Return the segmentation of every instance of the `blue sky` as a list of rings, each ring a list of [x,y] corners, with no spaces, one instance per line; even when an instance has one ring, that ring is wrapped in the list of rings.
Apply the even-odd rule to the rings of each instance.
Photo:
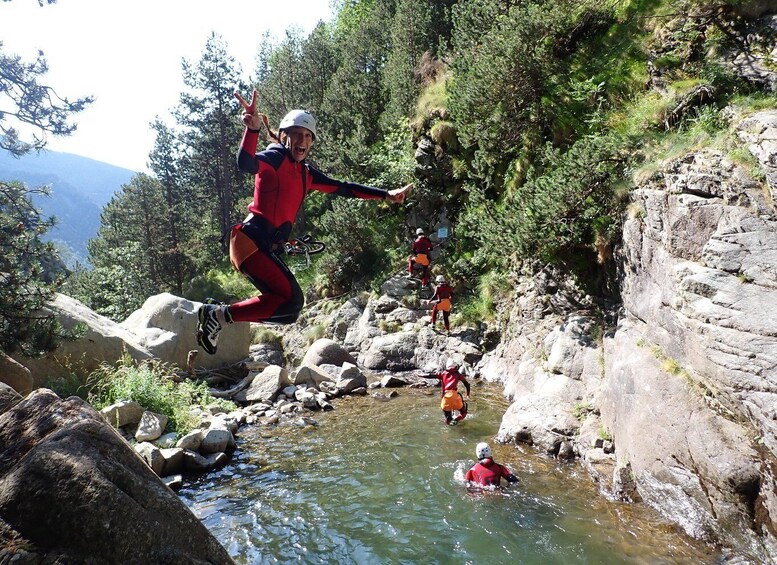
[[[44,53],[50,69],[45,82],[54,87],[60,95],[72,98],[89,95],[97,97],[96,103],[77,116],[78,131],[70,138],[51,138],[47,148],[91,158],[137,171],[145,171],[148,154],[153,147],[154,135],[147,125],[158,116],[172,125],[169,110],[175,106],[184,87],[181,77],[181,59],[197,62],[212,31],[222,35],[230,54],[240,63],[245,78],[253,72],[260,39],[266,29],[274,38],[282,38],[287,27],[296,26],[308,33],[319,20],[331,20],[330,0],[297,0],[293,2],[272,2],[252,0],[135,0],[58,0],[56,4],[40,7],[35,0],[0,1],[0,39],[7,54],[18,54],[30,61],[40,48]]]

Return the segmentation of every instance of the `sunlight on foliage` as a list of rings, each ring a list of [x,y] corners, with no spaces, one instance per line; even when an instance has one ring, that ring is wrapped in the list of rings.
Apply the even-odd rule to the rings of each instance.
[[[126,359],[114,367],[105,365],[91,374],[87,382],[89,391],[87,399],[97,410],[122,400],[135,401],[146,409],[169,417],[168,429],[175,432],[180,436],[196,428],[199,424],[199,417],[191,410],[195,407],[205,408],[210,405],[219,405],[228,410],[236,409],[232,402],[212,397],[205,382],[195,382],[187,380],[177,383],[167,376],[173,372],[171,368],[157,362],[148,362],[136,364]]]

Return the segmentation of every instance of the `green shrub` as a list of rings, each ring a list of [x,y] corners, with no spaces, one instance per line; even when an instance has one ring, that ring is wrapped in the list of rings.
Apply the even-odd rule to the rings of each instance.
[[[259,325],[254,328],[252,343],[259,344],[282,345],[282,338],[279,334],[264,326]]]
[[[379,327],[383,332],[388,334],[395,333],[399,332],[402,328],[402,324],[397,321],[388,321],[382,318],[379,322]]]
[[[308,327],[304,332],[303,336],[307,345],[311,345],[316,341],[324,336],[326,327],[322,324],[315,324],[315,325]]]
[[[594,409],[590,403],[585,402],[575,403],[575,405],[573,408],[573,414],[578,420],[582,420],[586,418],[588,414],[594,411]]]
[[[201,301],[208,296],[217,300],[229,303],[258,294],[256,288],[242,275],[231,267],[226,268],[209,270],[203,275],[194,277],[184,292],[185,297],[191,300]]]
[[[48,379],[44,385],[50,389],[63,399],[72,396],[77,396],[87,401],[89,390],[89,385],[84,383],[83,379],[73,372],[66,375]]]
[[[205,382],[184,381],[179,383],[168,377],[173,371],[159,362],[145,362],[137,364],[125,359],[114,367],[104,365],[89,376],[89,392],[87,400],[98,410],[122,400],[137,402],[146,409],[169,417],[167,430],[176,432],[180,436],[199,426],[199,419],[191,410],[195,407],[204,407],[215,404],[231,411],[236,406],[231,402],[212,397]]]

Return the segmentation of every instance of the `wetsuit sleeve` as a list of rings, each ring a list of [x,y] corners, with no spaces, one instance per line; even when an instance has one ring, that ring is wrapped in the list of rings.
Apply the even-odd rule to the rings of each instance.
[[[258,141],[259,131],[253,131],[246,128],[237,156],[237,163],[239,170],[247,173],[256,174],[259,169],[259,160],[256,155],[256,150]]]
[[[472,469],[468,469],[466,473],[465,478],[466,481],[473,482],[475,479]]]
[[[311,189],[340,196],[365,199],[384,199],[388,196],[388,191],[384,189],[362,185],[355,183],[336,180],[329,177],[320,171],[313,167],[309,166],[310,177],[311,183],[309,187]]]
[[[506,479],[509,483],[514,483],[518,482],[518,478],[511,472],[510,472],[508,468],[502,465],[500,465],[501,471],[501,476]]]
[[[463,377],[461,377],[460,380],[464,385],[468,396],[470,395],[470,385],[467,380]]]

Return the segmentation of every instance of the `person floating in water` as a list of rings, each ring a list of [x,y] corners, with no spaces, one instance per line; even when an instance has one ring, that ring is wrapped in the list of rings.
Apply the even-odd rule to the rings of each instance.
[[[408,270],[409,276],[412,276],[416,267],[421,267],[421,280],[422,286],[427,286],[429,281],[430,257],[430,253],[434,246],[431,241],[426,235],[422,228],[416,229],[416,238],[412,246],[412,254],[408,261]]]
[[[493,458],[490,446],[486,442],[481,442],[477,444],[475,451],[478,462],[466,472],[465,479],[468,483],[475,484],[479,486],[500,486],[502,477],[510,483],[514,483],[518,482],[518,478],[506,467],[495,462]]]
[[[216,354],[219,331],[227,324],[235,322],[263,322],[290,324],[296,320],[304,304],[304,296],[299,284],[280,256],[289,237],[298,212],[308,194],[313,190],[340,196],[367,199],[384,199],[394,203],[402,203],[412,184],[396,189],[388,190],[332,179],[305,161],[316,139],[316,119],[304,110],[292,110],[281,121],[277,133],[270,130],[266,116],[256,110],[257,93],[254,89],[250,104],[236,91],[235,96],[243,108],[242,120],[246,127],[237,156],[237,166],[242,171],[256,176],[253,201],[248,207],[249,214],[244,222],[233,227],[230,236],[230,261],[262,294],[228,305],[207,299],[198,311],[197,342],[208,354]],[[257,154],[256,150],[262,124],[276,142]]]
[[[451,306],[451,298],[453,293],[453,289],[445,279],[444,275],[438,275],[435,280],[436,284],[433,297],[428,302],[434,304],[431,315],[431,322],[432,328],[436,328],[436,320],[438,311],[442,312],[443,323],[446,331],[450,332],[450,321],[449,321]]]
[[[449,358],[446,363],[445,370],[431,376],[440,380],[442,389],[441,408],[443,412],[445,424],[454,425],[466,417],[468,410],[468,406],[458,389],[459,382],[464,384],[466,391],[466,401],[470,400],[470,385],[464,376],[459,371],[459,365],[453,358]],[[454,419],[453,412],[458,410],[458,414]]]

